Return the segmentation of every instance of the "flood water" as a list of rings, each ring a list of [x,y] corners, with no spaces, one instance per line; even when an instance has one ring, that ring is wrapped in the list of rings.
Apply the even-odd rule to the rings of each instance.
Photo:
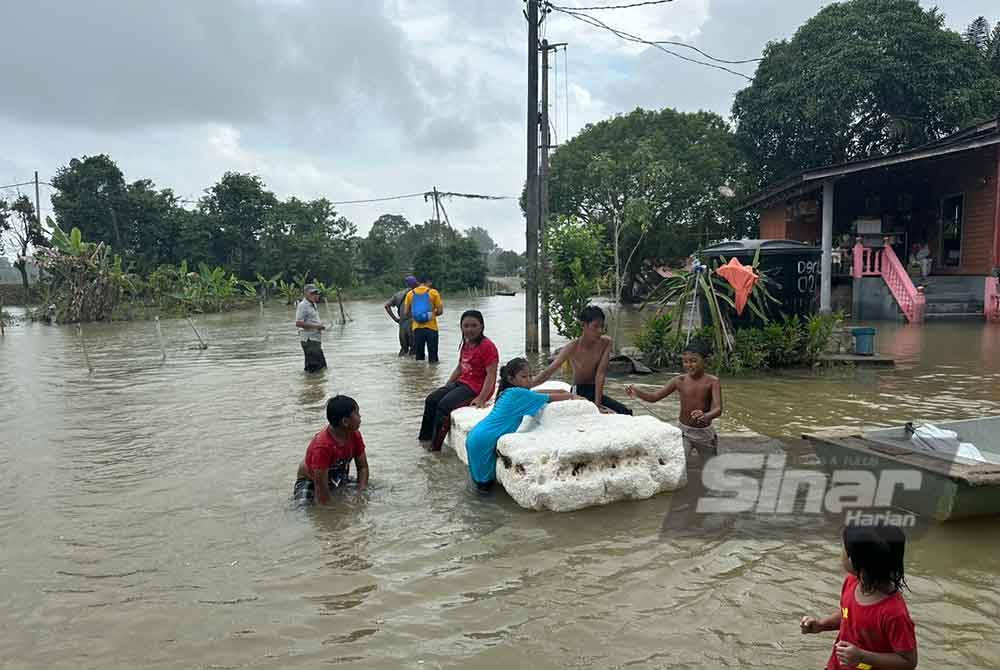
[[[75,328],[19,323],[0,342],[0,657],[5,668],[311,668],[333,666],[373,668],[820,668],[826,663],[834,635],[800,636],[799,617],[835,611],[842,578],[837,537],[789,539],[673,538],[660,532],[671,496],[565,514],[523,511],[502,493],[485,500],[468,489],[466,468],[450,453],[428,454],[415,444],[423,396],[451,373],[458,345],[457,314],[466,307],[480,307],[505,360],[523,348],[523,301],[496,297],[447,302],[439,368],[396,358],[395,329],[376,302],[347,304],[354,322],[328,330],[324,346],[331,368],[324,376],[305,376],[290,306],[196,319],[209,348],[201,352],[185,320],[162,322],[168,360],[162,363],[153,322],[89,325],[83,329],[94,374],[88,373]],[[1000,413],[1000,329],[973,324],[908,327],[879,324],[878,348],[900,361],[896,370],[843,369],[723,379],[726,410],[720,429],[791,435],[819,427],[896,424],[911,419],[963,418]],[[916,623],[922,667],[995,668],[1000,664],[1000,541],[995,519],[943,525],[907,548],[908,603]],[[310,436],[324,425],[324,400],[334,393],[349,393],[360,402],[373,486],[363,498],[347,495],[332,508],[302,511],[290,506],[291,483]],[[673,419],[678,405],[664,401],[656,412]],[[612,381],[609,392],[620,397],[623,380]],[[630,381],[655,384],[667,374]]]

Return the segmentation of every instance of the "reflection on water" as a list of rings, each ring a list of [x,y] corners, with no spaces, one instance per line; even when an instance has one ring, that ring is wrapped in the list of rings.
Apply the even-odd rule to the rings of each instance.
[[[450,374],[459,342],[454,318],[466,307],[480,307],[505,359],[522,352],[523,313],[518,299],[500,297],[448,304],[439,367],[396,358],[395,330],[377,302],[348,304],[354,322],[330,330],[324,346],[332,368],[320,376],[304,376],[290,308],[200,317],[197,325],[211,346],[202,352],[185,321],[162,322],[169,358],[161,363],[153,323],[99,324],[83,328],[95,374],[88,375],[75,329],[25,324],[12,327],[0,344],[0,533],[4,539],[0,577],[0,653],[9,667],[313,667],[327,663],[354,667],[533,667],[820,667],[830,652],[831,636],[801,637],[795,624],[802,613],[827,612],[836,600],[841,578],[835,537],[798,542],[662,536],[670,496],[563,515],[523,512],[503,494],[484,499],[469,491],[464,467],[451,455],[426,454],[415,445],[423,395]],[[723,380],[727,408],[721,428],[793,435],[822,426],[895,424],[913,418],[963,418],[1000,412],[1000,328],[932,323],[919,328],[878,323],[880,350],[899,359],[897,368],[783,372]],[[1000,541],[982,521],[942,526],[908,551],[911,597],[924,665],[993,669],[999,656]],[[292,479],[309,437],[324,424],[323,401],[337,391],[352,394],[361,405],[374,487],[362,496],[347,494],[333,509],[302,511],[289,505]],[[673,417],[678,406],[670,399],[654,411]],[[636,382],[658,384],[670,377],[666,372]],[[625,380],[616,379],[608,390],[620,398]]]

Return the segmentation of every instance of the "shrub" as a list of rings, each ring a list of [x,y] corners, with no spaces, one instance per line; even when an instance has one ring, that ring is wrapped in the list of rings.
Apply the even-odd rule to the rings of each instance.
[[[843,318],[840,314],[830,315],[817,315],[804,320],[797,317],[785,318],[780,322],[772,322],[762,328],[743,328],[734,333],[732,351],[715,354],[708,363],[713,371],[734,374],[767,369],[814,366],[825,350],[835,330]],[[681,354],[688,339],[688,334],[677,332],[670,314],[666,313],[652,318],[644,324],[636,337],[635,343],[646,359],[653,366],[679,365]],[[710,326],[691,332],[691,339],[712,343],[713,334]]]

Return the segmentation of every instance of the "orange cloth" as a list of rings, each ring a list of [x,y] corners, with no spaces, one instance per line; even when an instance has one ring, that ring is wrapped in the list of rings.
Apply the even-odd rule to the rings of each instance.
[[[735,306],[737,315],[741,315],[751,294],[753,287],[760,278],[751,266],[744,266],[735,256],[725,265],[717,269],[716,273],[724,278],[735,289]]]

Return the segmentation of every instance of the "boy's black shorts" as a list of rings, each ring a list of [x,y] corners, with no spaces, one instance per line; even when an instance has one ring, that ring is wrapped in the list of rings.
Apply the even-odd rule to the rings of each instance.
[[[315,503],[315,483],[309,479],[296,479],[293,489],[293,499],[296,503],[306,505]],[[351,482],[346,471],[330,469],[329,474],[329,488],[331,492]]]

